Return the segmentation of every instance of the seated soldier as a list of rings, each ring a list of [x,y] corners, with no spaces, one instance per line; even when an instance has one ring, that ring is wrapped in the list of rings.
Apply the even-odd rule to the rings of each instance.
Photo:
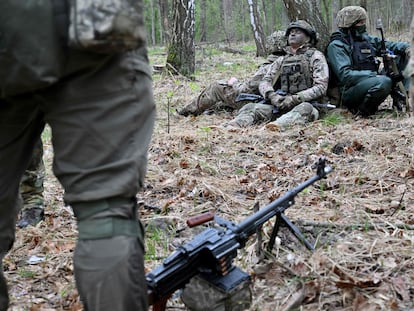
[[[285,33],[281,31],[275,31],[272,35],[268,36],[266,44],[269,55],[265,63],[261,65],[257,72],[253,76],[250,80],[241,83],[237,78],[232,77],[227,81],[217,81],[210,84],[202,91],[198,97],[194,99],[182,109],[178,110],[178,114],[185,116],[192,115],[199,115],[208,110],[218,111],[223,110],[236,110],[241,108],[247,102],[236,102],[235,100],[238,95],[242,93],[259,94],[258,88],[258,84],[261,80],[268,69],[275,59],[284,53],[283,49],[286,45],[286,40]]]
[[[409,87],[409,79],[405,79],[401,74],[390,74],[386,75],[378,71],[378,65],[376,57],[381,56],[382,45],[380,38],[368,34],[366,30],[366,24],[368,17],[365,9],[359,6],[347,6],[339,11],[336,18],[338,30],[334,32],[331,36],[330,42],[327,47],[327,60],[333,73],[331,77],[338,85],[340,95],[342,104],[348,108],[352,113],[361,115],[365,117],[376,113],[380,104],[390,95],[393,99],[393,105],[398,108],[401,107],[400,101],[401,96],[396,90],[395,85],[402,81],[407,91]],[[409,56],[409,44],[404,42],[399,42],[385,41],[386,48],[394,54],[396,65],[399,71],[403,71],[408,62]]]
[[[263,122],[275,120],[271,125],[281,128],[296,124],[301,124],[315,120],[319,118],[319,111],[314,106],[316,102],[320,103],[325,95],[328,87],[329,71],[324,54],[315,48],[317,41],[317,34],[313,27],[305,21],[299,20],[288,25],[285,35],[288,39],[288,46],[284,49],[286,54],[278,57],[271,66],[268,72],[263,78],[259,85],[260,94],[269,102],[265,103],[250,103],[242,107],[235,118],[223,126],[230,126],[243,127]]]

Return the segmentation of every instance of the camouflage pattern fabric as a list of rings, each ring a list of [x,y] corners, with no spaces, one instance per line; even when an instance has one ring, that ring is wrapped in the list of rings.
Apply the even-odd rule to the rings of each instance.
[[[285,32],[281,31],[276,31],[266,38],[266,49],[268,53],[269,54],[278,53],[283,50],[284,46],[285,48],[287,44],[287,38],[286,40]]]
[[[137,0],[131,1],[125,0],[70,0],[70,7],[69,45],[74,48],[78,48],[98,52],[113,53],[136,49],[144,45],[146,38],[146,32],[144,23],[143,8],[143,0]]]
[[[282,115],[278,119],[270,123],[282,128],[286,128],[293,125],[301,124],[301,125],[317,120],[319,117],[319,111],[314,107],[310,103],[304,102],[295,107],[287,113]]]
[[[240,109],[235,119],[224,125],[231,126],[244,127],[255,124],[270,121],[276,118],[275,123],[279,126],[286,127],[295,124],[300,124],[312,121],[319,117],[318,111],[308,102],[315,101],[321,101],[325,95],[328,87],[329,71],[325,56],[319,51],[315,49],[310,58],[308,58],[310,74],[312,78],[312,84],[311,86],[296,93],[287,92],[297,96],[299,100],[296,109],[285,111],[281,111],[275,114],[272,105],[249,103]],[[278,73],[284,62],[291,57],[296,57],[289,46],[286,49],[287,55],[279,57],[271,66],[270,70],[264,77],[259,86],[259,90],[262,96],[266,97],[266,93],[274,91],[274,86],[277,82],[278,78]],[[305,54],[311,49],[310,45],[305,45],[295,53]],[[307,105],[300,105],[302,103]]]
[[[337,26],[340,28],[348,28],[352,26],[356,23],[362,20],[367,20],[368,18],[366,10],[360,6],[346,6],[339,11],[336,18]]]
[[[195,98],[186,106],[178,111],[178,114],[185,116],[192,115],[199,115],[208,110],[216,112],[227,110],[238,110],[247,103],[245,102],[235,102],[236,97],[241,93],[259,94],[258,86],[264,76],[269,69],[271,64],[276,60],[281,53],[285,53],[283,49],[286,45],[286,39],[284,31],[276,31],[267,37],[267,48],[270,53],[266,61],[256,72],[251,79],[247,80],[248,81],[237,82],[231,86],[227,85],[227,81],[217,81],[210,84],[201,92],[199,96]]]
[[[32,158],[28,168],[25,172],[22,179],[20,186],[20,192],[22,196],[23,202],[23,206],[22,211],[35,207],[37,208],[44,209],[43,186],[45,175],[45,169],[43,159],[43,145],[41,140],[39,140],[35,147]]]

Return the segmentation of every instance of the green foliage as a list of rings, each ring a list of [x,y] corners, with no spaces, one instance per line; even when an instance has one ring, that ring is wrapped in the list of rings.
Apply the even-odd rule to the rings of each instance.
[[[210,127],[202,127],[198,129],[206,134],[206,138],[208,141],[209,135],[209,131],[210,133],[211,129]]]
[[[322,119],[323,124],[328,125],[337,125],[344,122],[346,120],[344,116],[336,112],[329,112],[331,113],[327,113]]]
[[[246,169],[242,168],[238,168],[235,170],[235,174],[238,175],[245,175],[247,173]]]
[[[50,141],[51,139],[51,128],[47,125],[43,131],[41,137],[43,142],[44,141]]]
[[[35,272],[28,270],[24,268],[22,268],[18,270],[18,275],[25,278],[34,278],[35,276]]]
[[[149,226],[146,228],[146,232],[145,241],[146,247],[145,260],[155,260],[161,257],[163,257],[169,252],[168,247],[168,242],[172,234],[168,231],[161,230],[155,226]]]

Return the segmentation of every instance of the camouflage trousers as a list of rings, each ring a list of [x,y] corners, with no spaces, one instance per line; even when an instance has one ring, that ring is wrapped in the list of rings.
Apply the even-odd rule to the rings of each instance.
[[[268,122],[274,120],[272,123],[279,127],[284,128],[297,124],[303,124],[319,119],[319,111],[307,102],[303,102],[295,107],[291,110],[281,115],[273,114],[273,105],[264,104],[250,103],[241,108],[235,119],[229,122],[228,125],[243,127],[260,123]],[[277,116],[276,120],[273,119]]]
[[[235,102],[236,97],[240,94],[240,90],[234,88],[230,86],[225,82],[221,81],[216,81],[207,86],[200,94],[200,95],[193,99],[190,103],[177,112],[181,115],[199,115],[208,110],[213,110],[211,111],[217,112],[225,110],[236,110],[241,108],[247,102]]]
[[[43,144],[40,138],[35,146],[35,148],[29,165],[22,178],[20,185],[20,191],[23,201],[23,206],[22,210],[29,209],[35,207],[42,209],[44,208],[44,200],[43,195],[44,187],[45,169],[43,159]]]

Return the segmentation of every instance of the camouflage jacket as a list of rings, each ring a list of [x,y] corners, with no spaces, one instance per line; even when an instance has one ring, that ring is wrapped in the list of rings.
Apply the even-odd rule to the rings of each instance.
[[[259,84],[262,80],[265,74],[268,72],[271,65],[282,53],[277,54],[269,54],[266,60],[249,80],[235,83],[232,87],[236,92],[238,94],[242,93],[246,93],[259,94]]]
[[[310,72],[308,73],[311,78],[311,85],[306,89],[304,89],[296,93],[292,92],[300,97],[301,103],[318,99],[324,96],[327,92],[329,79],[329,70],[327,62],[323,53],[318,50],[313,48],[309,45],[305,45],[301,47],[294,53],[289,45],[285,50],[287,55],[278,57],[273,63],[264,77],[259,86],[259,90],[262,96],[266,97],[267,93],[274,90],[274,86],[279,78],[281,69],[284,63],[285,62],[289,61],[289,58],[293,58],[300,54],[307,54],[312,55],[308,59],[309,62],[308,67]],[[313,53],[309,53],[312,48]]]

